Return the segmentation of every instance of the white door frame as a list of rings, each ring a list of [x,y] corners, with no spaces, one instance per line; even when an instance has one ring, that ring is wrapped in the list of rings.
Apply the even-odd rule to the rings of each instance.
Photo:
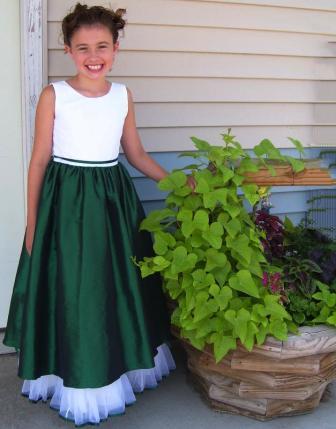
[[[27,202],[27,174],[32,148],[34,136],[35,110],[42,87],[47,84],[48,75],[47,70],[47,0],[20,0],[20,17],[21,39],[21,78],[22,110],[22,132],[23,168],[25,200]]]

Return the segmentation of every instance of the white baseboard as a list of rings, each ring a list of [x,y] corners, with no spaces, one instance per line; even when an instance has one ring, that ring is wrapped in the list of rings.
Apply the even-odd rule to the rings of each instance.
[[[2,332],[0,332],[0,355],[2,354],[15,353],[15,349],[14,348],[10,348],[2,344],[3,339],[4,337],[4,333]]]

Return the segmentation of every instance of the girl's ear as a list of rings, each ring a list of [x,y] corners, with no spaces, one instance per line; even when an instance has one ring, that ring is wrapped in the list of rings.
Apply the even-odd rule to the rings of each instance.
[[[68,45],[64,45],[64,53],[67,54],[71,53],[71,49]]]
[[[119,41],[117,41],[114,45],[114,52],[116,53],[119,49]]]

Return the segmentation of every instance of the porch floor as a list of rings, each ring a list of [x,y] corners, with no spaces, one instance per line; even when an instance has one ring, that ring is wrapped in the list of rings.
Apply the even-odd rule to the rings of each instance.
[[[125,415],[112,417],[98,425],[103,429],[236,429],[292,429],[336,429],[336,383],[331,385],[325,399],[314,413],[294,417],[280,418],[267,422],[260,422],[244,417],[218,413],[209,409],[202,400],[200,396],[186,380],[185,357],[181,350],[177,349],[173,352],[177,363],[177,369],[154,390],[148,390],[137,396],[137,403],[127,408]],[[16,375],[16,369],[17,359],[15,355],[0,355],[0,429],[42,429],[75,428],[75,424],[62,420],[55,411],[49,408],[48,404],[40,402],[36,404],[30,402],[20,395],[21,381]]]

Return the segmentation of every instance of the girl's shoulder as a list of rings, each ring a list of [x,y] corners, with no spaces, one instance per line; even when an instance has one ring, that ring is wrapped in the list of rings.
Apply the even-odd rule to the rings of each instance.
[[[45,106],[54,106],[55,100],[55,91],[52,85],[50,84],[49,84],[42,89],[39,99],[39,104]]]
[[[41,92],[41,96],[45,97],[49,97],[54,98],[55,96],[55,91],[53,85],[54,84],[49,84],[43,88]]]

